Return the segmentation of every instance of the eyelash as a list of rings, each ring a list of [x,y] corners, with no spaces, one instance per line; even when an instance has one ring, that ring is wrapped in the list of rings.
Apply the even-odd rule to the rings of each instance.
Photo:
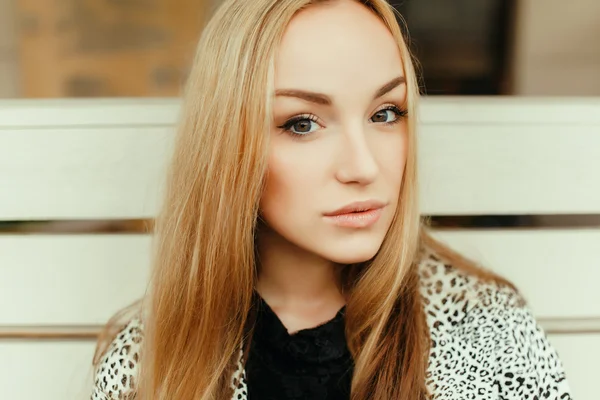
[[[384,124],[389,125],[394,125],[398,123],[405,117],[408,115],[408,111],[405,109],[400,109],[398,106],[394,105],[388,105],[381,108],[373,113],[375,114],[382,111],[393,111],[397,116],[397,118],[393,121],[389,122],[385,122]]]
[[[284,123],[280,126],[278,128],[283,130],[287,132],[293,136],[298,137],[307,136],[307,134],[298,134],[292,131],[291,130],[292,126],[301,121],[309,120],[315,123],[319,123],[319,118],[313,114],[302,114],[291,118]]]
[[[283,124],[277,127],[279,128],[296,138],[300,138],[311,135],[310,133],[306,134],[300,134],[296,133],[291,130],[292,126],[301,121],[309,120],[315,123],[319,123],[319,119],[316,115],[312,114],[302,114],[293,117],[288,120]],[[405,109],[401,109],[395,105],[387,105],[375,111],[373,115],[374,115],[382,111],[392,111],[396,113],[397,117],[394,121],[388,122],[384,122],[383,124],[390,126],[394,125],[398,123],[405,117],[408,115],[408,111]]]

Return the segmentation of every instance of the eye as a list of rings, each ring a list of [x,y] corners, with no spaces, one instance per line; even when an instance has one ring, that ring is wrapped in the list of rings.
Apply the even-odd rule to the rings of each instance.
[[[389,106],[376,112],[371,118],[371,122],[379,123],[392,124],[396,122],[402,117],[406,115],[406,111],[401,111],[398,107],[394,106]]]
[[[317,117],[312,115],[302,115],[292,118],[279,127],[293,135],[300,136],[304,136],[309,134],[317,130],[320,126],[317,122]]]
[[[307,134],[312,132],[317,129],[318,125],[314,122],[309,119],[304,119],[294,123],[290,128],[293,133],[300,134]]]

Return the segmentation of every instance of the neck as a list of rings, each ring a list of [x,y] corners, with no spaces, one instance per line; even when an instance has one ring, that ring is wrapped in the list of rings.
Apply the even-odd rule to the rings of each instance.
[[[258,246],[260,261],[260,267],[258,275],[257,291],[268,303],[277,307],[293,307],[301,305],[305,307],[319,307],[326,303],[346,304],[341,292],[339,274],[340,266],[315,254],[300,248],[269,229],[263,229],[258,236]]]

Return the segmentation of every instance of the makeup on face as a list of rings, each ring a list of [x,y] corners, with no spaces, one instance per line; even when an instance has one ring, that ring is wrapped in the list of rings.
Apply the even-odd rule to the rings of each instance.
[[[324,218],[327,222],[343,228],[353,228],[358,229],[363,228],[367,228],[375,224],[380,218],[383,210],[388,205],[383,202],[374,200],[365,201],[352,203],[337,210],[329,213],[324,213]]]
[[[333,263],[350,264],[371,259],[378,251],[394,218],[399,200],[408,148],[407,80],[397,43],[381,20],[359,3],[341,2],[327,7],[314,7],[294,17],[282,40],[275,63],[272,121],[269,144],[268,171],[260,207],[263,218],[275,234],[294,246],[294,260],[304,253],[309,260],[315,255]]]

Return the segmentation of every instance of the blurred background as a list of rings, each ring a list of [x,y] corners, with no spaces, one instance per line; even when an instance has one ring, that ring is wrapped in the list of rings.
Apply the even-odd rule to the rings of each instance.
[[[127,97],[152,97],[177,96],[186,77],[197,39],[205,20],[221,0],[0,0],[0,98]],[[391,2],[405,17],[410,32],[411,46],[421,65],[423,93],[432,95],[600,96],[600,0],[572,0],[568,2],[556,0],[404,0]]]

